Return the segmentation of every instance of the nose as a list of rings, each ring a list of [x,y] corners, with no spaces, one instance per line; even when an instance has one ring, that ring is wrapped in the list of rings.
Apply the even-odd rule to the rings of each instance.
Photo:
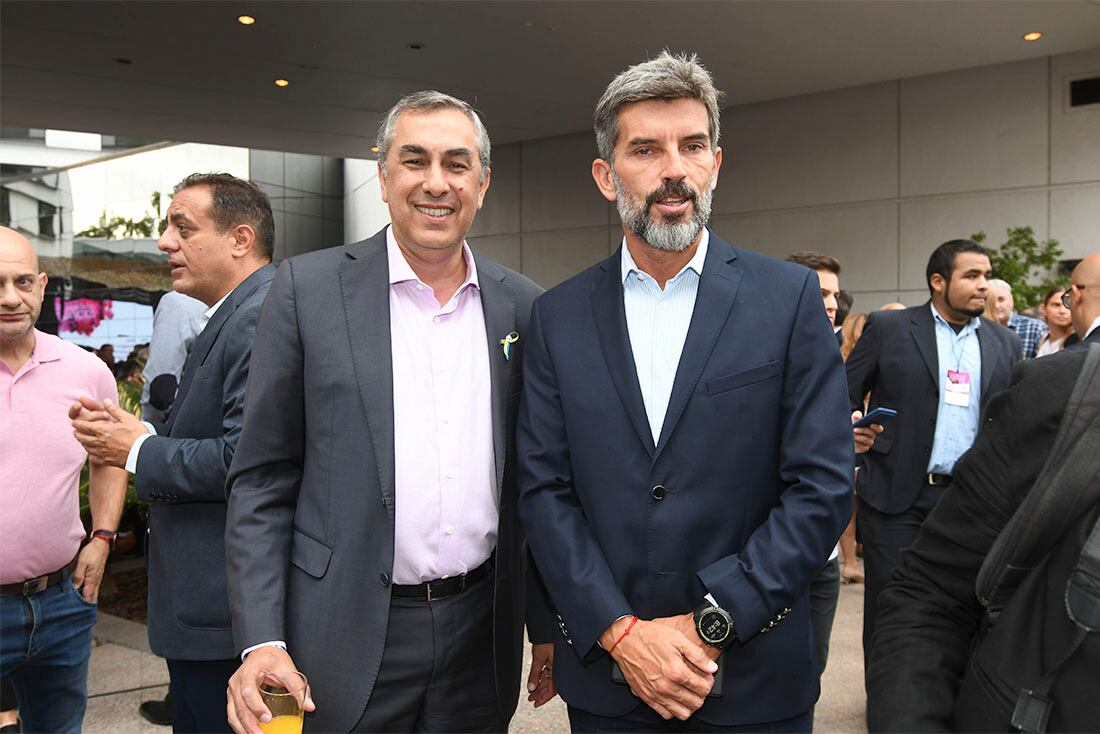
[[[170,227],[164,231],[159,238],[157,244],[158,249],[163,252],[168,253],[177,249],[173,240],[170,236],[171,227]]]
[[[677,149],[665,156],[662,174],[662,178],[667,181],[680,181],[686,178],[687,172],[684,163],[683,157]]]
[[[424,192],[435,198],[443,196],[449,188],[441,162],[434,162],[426,168],[422,184],[422,188]]]

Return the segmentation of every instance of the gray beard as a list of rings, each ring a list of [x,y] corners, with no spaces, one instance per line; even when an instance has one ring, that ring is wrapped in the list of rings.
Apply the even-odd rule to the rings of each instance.
[[[616,206],[620,217],[629,230],[655,249],[672,252],[682,252],[693,243],[707,223],[711,213],[713,192],[709,185],[701,193],[696,193],[686,184],[681,185],[692,193],[692,213],[689,220],[677,222],[655,221],[648,215],[653,202],[642,200],[634,196],[623,184],[613,169],[612,176],[617,194]]]

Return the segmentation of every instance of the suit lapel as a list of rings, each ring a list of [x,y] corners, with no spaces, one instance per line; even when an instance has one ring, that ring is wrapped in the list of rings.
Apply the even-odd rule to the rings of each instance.
[[[275,267],[269,264],[258,269],[236,287],[230,293],[201,332],[193,341],[182,369],[179,384],[169,412],[166,428],[169,434],[179,407],[188,393],[196,371],[205,361],[217,340],[222,329],[236,309],[243,302],[262,284],[272,279]]]
[[[931,375],[934,384],[939,387],[939,376],[938,353],[935,332],[935,323],[930,310],[932,306],[927,303],[923,306],[917,307],[912,313],[910,331],[920,354]]]
[[[491,405],[497,493],[498,497],[502,486],[506,451],[505,430],[507,419],[507,404],[509,380],[514,368],[515,358],[505,361],[501,341],[515,329],[515,295],[503,282],[505,275],[503,271],[492,263],[475,256],[484,319],[489,360],[491,387]]]
[[[340,288],[350,346],[352,366],[357,382],[375,455],[379,480],[384,500],[392,523],[395,509],[395,468],[392,358],[389,309],[389,279],[385,230],[368,240],[345,247],[346,258],[339,267]]]
[[[711,233],[689,329],[678,365],[655,457],[660,454],[679,421],[711,355],[719,337],[728,320],[737,295],[742,277],[742,271],[732,265],[738,257],[733,248]]]
[[[649,423],[646,414],[627,328],[621,278],[621,248],[601,266],[604,271],[603,278],[592,287],[591,298],[595,324],[602,352],[613,383],[630,420],[649,456],[654,457],[655,448]]]

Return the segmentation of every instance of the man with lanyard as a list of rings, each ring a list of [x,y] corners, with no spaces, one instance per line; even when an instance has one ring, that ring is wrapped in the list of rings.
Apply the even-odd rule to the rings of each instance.
[[[985,249],[970,240],[951,240],[933,251],[925,273],[932,300],[918,307],[871,313],[861,339],[846,363],[851,407],[859,410],[868,391],[872,394],[868,410],[883,406],[899,413],[863,457],[857,485],[859,534],[863,545],[866,580],[863,639],[865,655],[869,652],[875,627],[878,594],[883,590],[900,555],[915,539],[919,527],[951,482],[955,461],[969,448],[977,432],[981,411],[990,395],[1008,387],[1011,369],[1022,353],[1018,336],[999,324],[981,317],[989,293],[990,261]]]

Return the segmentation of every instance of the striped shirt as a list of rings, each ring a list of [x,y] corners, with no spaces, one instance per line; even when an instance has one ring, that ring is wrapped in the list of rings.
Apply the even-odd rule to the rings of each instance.
[[[709,230],[704,228],[696,253],[688,263],[661,289],[653,277],[639,269],[632,257],[624,239],[621,251],[621,268],[627,328],[645,408],[655,444],[659,443],[661,431],[671,394],[676,373],[694,310],[700,277],[705,262],[709,241]]]

